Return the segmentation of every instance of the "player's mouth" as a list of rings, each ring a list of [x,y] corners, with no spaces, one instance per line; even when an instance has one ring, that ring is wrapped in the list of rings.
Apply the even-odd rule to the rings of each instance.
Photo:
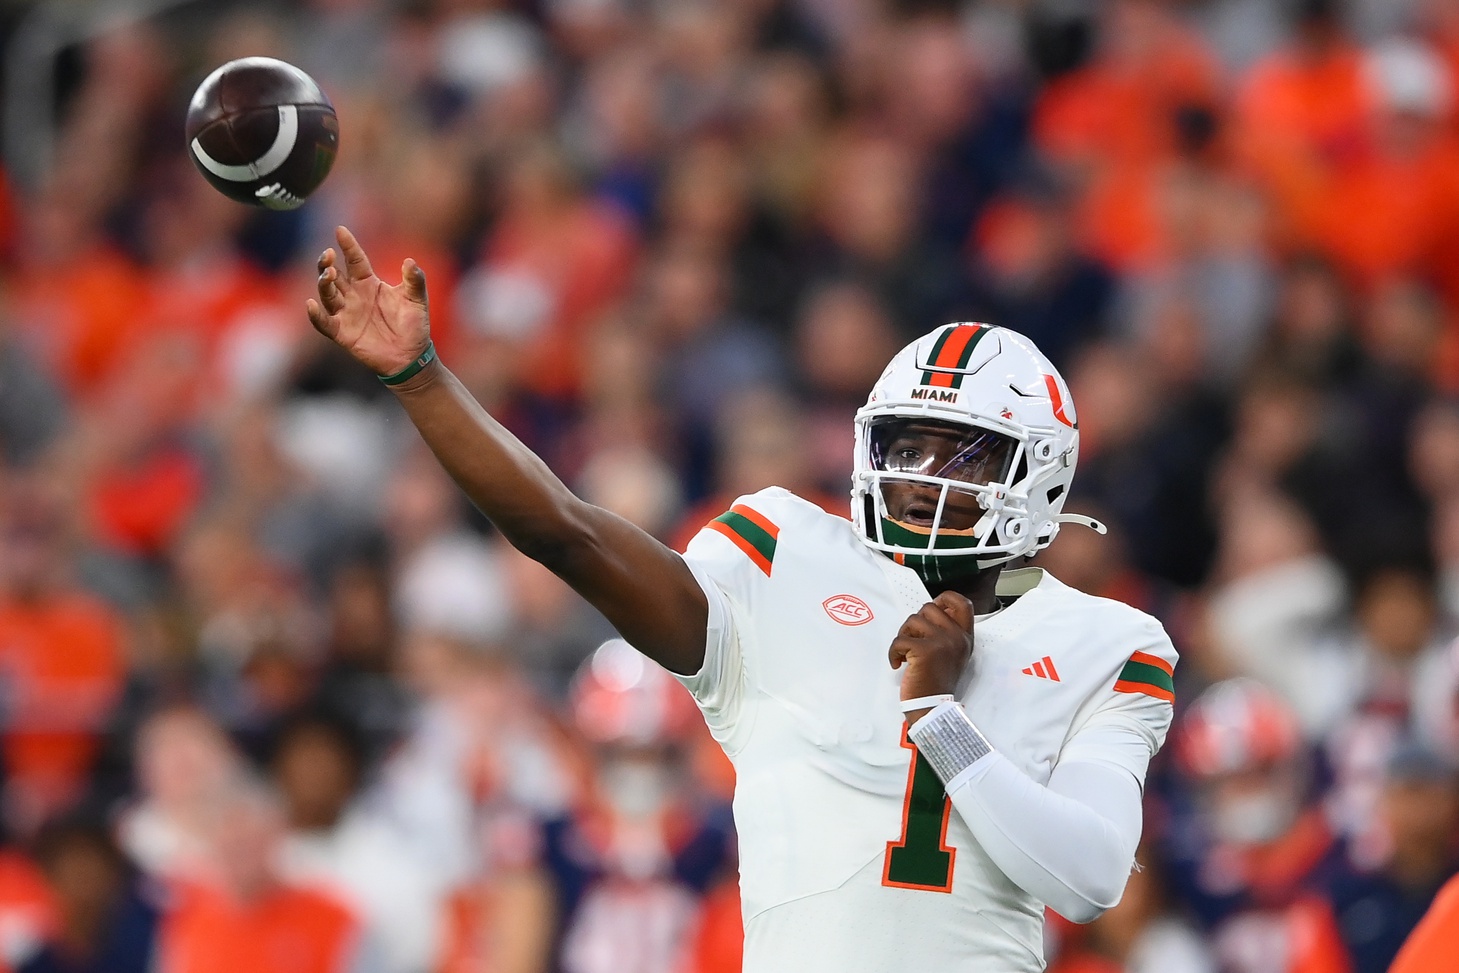
[[[931,528],[934,522],[936,511],[935,505],[914,501],[905,508],[900,519],[904,522],[915,526]]]

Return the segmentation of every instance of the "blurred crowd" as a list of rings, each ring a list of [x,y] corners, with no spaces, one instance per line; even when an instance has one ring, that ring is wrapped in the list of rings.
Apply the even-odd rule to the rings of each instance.
[[[1055,973],[1379,973],[1459,858],[1459,0],[310,0],[294,3],[184,3],[150,20],[102,24],[56,62],[61,99],[52,155],[41,172],[0,172],[0,966],[20,973],[718,973],[739,970],[731,772],[682,691],[549,573],[509,549],[445,478],[381,384],[310,331],[301,309],[334,224],[350,224],[388,279],[408,254],[425,268],[440,356],[487,406],[582,495],[678,546],[739,495],[775,483],[845,512],[855,410],[896,348],[941,322],[985,320],[1027,333],[1063,370],[1079,408],[1082,451],[1069,508],[1105,519],[1109,536],[1069,529],[1038,560],[1068,583],[1159,615],[1180,648],[1175,727],[1151,774],[1142,862],[1121,905],[1087,928],[1051,919],[1046,949]],[[340,113],[343,140],[334,173],[307,206],[290,214],[250,211],[213,192],[189,165],[181,125],[190,91],[217,63],[258,53],[294,61],[321,81]]]

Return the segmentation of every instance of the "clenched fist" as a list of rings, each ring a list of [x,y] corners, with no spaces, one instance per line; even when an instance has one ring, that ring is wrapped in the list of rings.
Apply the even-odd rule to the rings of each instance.
[[[973,649],[973,605],[965,596],[951,591],[943,591],[903,623],[889,650],[889,660],[894,669],[908,665],[901,686],[901,698],[905,700],[955,692]],[[923,708],[905,715],[909,725],[929,711]]]

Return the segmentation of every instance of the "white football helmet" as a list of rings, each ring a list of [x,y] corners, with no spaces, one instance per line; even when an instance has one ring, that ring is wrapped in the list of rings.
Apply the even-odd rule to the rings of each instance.
[[[926,581],[944,581],[1037,552],[1052,542],[1063,522],[1078,522],[1104,533],[1104,526],[1088,517],[1061,514],[1078,457],[1078,425],[1072,399],[1063,378],[1026,337],[1007,329],[972,322],[944,325],[902,349],[890,362],[855,419],[856,449],[852,489],[852,520],[865,544],[916,570]]]

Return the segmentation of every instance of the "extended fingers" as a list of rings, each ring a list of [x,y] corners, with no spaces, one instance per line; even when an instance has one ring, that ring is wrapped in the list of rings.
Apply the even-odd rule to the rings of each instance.
[[[338,269],[331,265],[326,267],[321,271],[317,284],[317,288],[320,302],[328,313],[333,314],[340,312],[343,308],[345,303]]]
[[[336,230],[336,237],[344,257],[346,275],[351,282],[367,279],[374,274],[368,258],[361,246],[347,227],[339,226]]]
[[[319,302],[309,298],[306,302],[306,312],[313,327],[322,334],[332,339],[338,331],[337,323]]]
[[[407,258],[402,265],[402,280],[407,298],[423,307],[428,305],[425,275],[423,271],[413,258]]]

